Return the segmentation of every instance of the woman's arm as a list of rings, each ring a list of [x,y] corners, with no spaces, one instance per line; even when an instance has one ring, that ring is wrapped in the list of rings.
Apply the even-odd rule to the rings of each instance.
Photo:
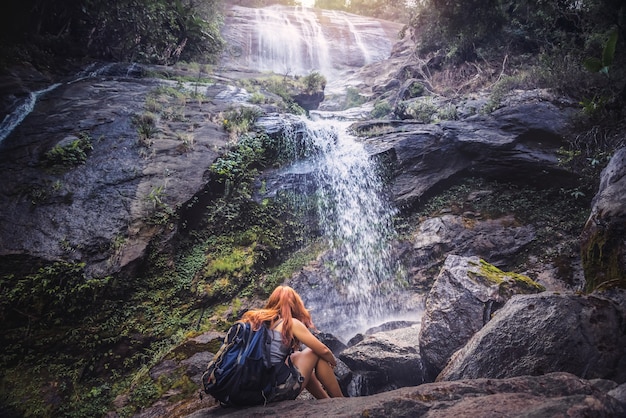
[[[334,355],[329,348],[313,335],[305,325],[300,321],[294,318],[292,319],[292,332],[295,338],[303,344],[310,348],[311,350],[321,358],[329,363],[332,367],[336,366],[337,362]]]

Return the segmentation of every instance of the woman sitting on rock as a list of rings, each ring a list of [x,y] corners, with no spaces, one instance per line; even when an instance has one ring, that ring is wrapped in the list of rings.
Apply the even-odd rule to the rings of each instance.
[[[281,365],[276,375],[279,389],[271,401],[295,399],[305,387],[316,399],[343,396],[334,372],[337,361],[331,350],[311,333],[310,329],[314,329],[310,313],[305,307],[301,298],[295,290],[288,286],[279,286],[274,290],[263,309],[250,310],[243,315],[241,321],[251,323],[253,329],[257,329],[267,322],[272,335],[271,354],[272,364]],[[301,344],[306,345],[304,349],[300,350]]]

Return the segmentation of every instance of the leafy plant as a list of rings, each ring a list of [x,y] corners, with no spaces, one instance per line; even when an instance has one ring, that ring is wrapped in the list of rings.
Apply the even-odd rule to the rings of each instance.
[[[312,93],[324,90],[326,85],[327,80],[320,72],[315,71],[302,78],[302,84],[303,82],[305,92]]]
[[[146,198],[152,205],[153,209],[164,206],[163,198],[165,194],[165,185],[160,185],[152,188]]]
[[[424,123],[430,123],[435,115],[438,113],[438,110],[431,98],[427,98],[424,100],[417,100],[409,103],[406,109],[406,114],[410,115],[414,119],[415,119]]]
[[[157,120],[157,116],[151,112],[145,112],[139,115],[138,115],[133,118],[133,122],[135,125],[139,136],[140,142],[146,146],[151,146],[151,140],[155,135],[158,131],[156,124]]]
[[[236,108],[232,108],[226,111],[223,115],[222,125],[225,130],[236,136],[248,132],[252,127],[258,117],[262,114],[261,110],[256,107],[245,106],[241,106]]]
[[[35,273],[20,277],[0,277],[0,313],[3,317],[13,310],[23,312],[32,318],[38,317],[44,320],[82,312],[89,309],[90,303],[99,296],[106,287],[110,279],[109,277],[99,278],[87,278],[84,274],[85,263],[58,262],[40,268]]]
[[[58,144],[45,154],[44,158],[47,165],[53,167],[55,166],[69,168],[84,164],[87,160],[88,154],[93,148],[92,141],[89,134],[82,132],[78,134],[78,138],[65,145]]]
[[[584,66],[590,71],[596,73],[601,73],[607,76],[609,75],[609,69],[613,64],[615,56],[615,51],[618,38],[618,33],[617,29],[614,29],[609,36],[608,40],[607,40],[603,49],[601,58],[592,57],[588,58],[584,61]]]
[[[357,107],[367,102],[367,97],[361,95],[359,90],[351,85],[346,88],[346,93],[345,102],[343,106],[344,109],[348,109],[350,108]]]

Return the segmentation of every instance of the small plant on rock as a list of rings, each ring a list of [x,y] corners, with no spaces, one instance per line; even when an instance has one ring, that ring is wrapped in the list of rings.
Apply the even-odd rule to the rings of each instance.
[[[60,167],[71,168],[85,163],[89,152],[93,149],[92,141],[89,135],[83,132],[78,134],[78,138],[64,145],[58,144],[45,154],[44,158],[47,165],[51,167]]]
[[[155,136],[158,130],[156,125],[157,117],[154,113],[150,112],[145,112],[140,115],[137,115],[133,120],[138,132],[140,143],[145,146],[149,147],[152,143],[151,139]]]

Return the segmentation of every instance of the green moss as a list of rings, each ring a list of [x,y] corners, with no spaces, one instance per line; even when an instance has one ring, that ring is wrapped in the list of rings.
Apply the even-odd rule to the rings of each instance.
[[[537,283],[528,277],[517,273],[505,272],[490,264],[481,259],[478,265],[478,271],[474,272],[467,272],[472,277],[477,278],[479,277],[499,286],[501,290],[506,292],[511,290],[510,286],[526,291],[523,293],[535,293],[545,291],[545,287]]]
[[[286,260],[264,277],[262,288],[264,292],[269,295],[276,287],[292,276],[295,272],[300,270],[306,265],[317,258],[320,253],[324,250],[322,242],[314,242],[314,243],[294,253]]]
[[[623,231],[616,229],[611,229],[605,228],[592,234],[582,245],[581,253],[586,283],[586,292],[614,287],[626,288],[626,274],[625,267],[621,262],[621,258]]]

